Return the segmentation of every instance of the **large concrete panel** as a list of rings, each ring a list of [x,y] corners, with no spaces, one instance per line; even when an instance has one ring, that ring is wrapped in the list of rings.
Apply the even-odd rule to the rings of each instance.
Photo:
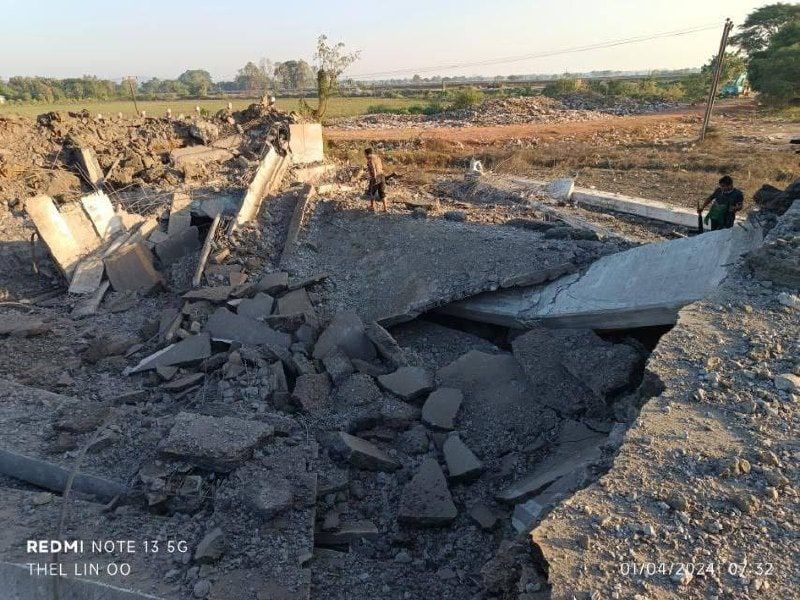
[[[38,232],[39,236],[46,246],[59,268],[69,277],[83,253],[83,247],[73,234],[67,222],[59,212],[52,198],[44,195],[39,195],[26,201],[25,206],[27,212]]]
[[[106,240],[123,231],[124,229],[121,218],[117,215],[111,202],[107,195],[102,192],[96,192],[82,198],[81,203],[93,224],[100,238]]]
[[[252,181],[247,190],[233,225],[233,229],[249,221],[257,216],[264,197],[279,185],[288,166],[289,158],[278,153],[274,148],[270,148],[260,164]]]
[[[290,147],[293,164],[306,164],[324,161],[324,153],[322,132],[322,128],[321,124],[315,123],[310,124],[296,124],[290,125]]]
[[[708,233],[694,237],[645,245],[599,259],[583,274],[568,275],[542,288],[524,288],[484,294],[446,307],[441,312],[469,319],[519,328],[527,328],[539,323],[552,327],[583,327],[597,329],[610,329],[672,324],[676,321],[679,308],[705,297],[718,286],[727,274],[729,265],[739,256],[761,244],[763,237],[761,228],[749,223],[745,226]]]

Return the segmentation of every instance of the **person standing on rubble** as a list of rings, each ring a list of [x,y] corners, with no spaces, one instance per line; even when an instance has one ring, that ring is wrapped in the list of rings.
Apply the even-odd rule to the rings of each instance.
[[[734,183],[732,177],[725,175],[719,181],[719,186],[704,202],[702,206],[698,206],[698,215],[702,216],[702,213],[709,204],[713,202],[705,218],[706,223],[710,222],[711,230],[716,230],[734,227],[736,213],[743,208],[744,198],[742,191],[734,187]]]
[[[370,201],[370,208],[374,213],[375,209],[375,202],[376,196],[383,204],[384,211],[388,212],[386,200],[386,179],[384,175],[382,162],[380,158],[371,147],[367,147],[364,152],[366,157],[369,176],[369,185],[367,191],[367,195]]]

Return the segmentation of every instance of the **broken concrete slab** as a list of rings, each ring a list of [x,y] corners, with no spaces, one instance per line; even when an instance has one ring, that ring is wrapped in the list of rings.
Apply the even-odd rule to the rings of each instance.
[[[200,285],[204,271],[212,249],[212,247],[217,230],[221,221],[221,213],[217,213],[213,218],[212,224],[207,233],[202,248],[198,262],[192,281],[192,286],[196,287]]]
[[[244,316],[235,314],[224,308],[218,308],[208,320],[206,327],[213,339],[227,342],[236,341],[252,346],[265,345],[272,345],[288,349],[291,343],[291,336],[286,333],[274,330],[263,323]]]
[[[289,148],[291,155],[291,160],[293,164],[306,164],[324,161],[324,150],[321,124],[317,123],[290,124]]]
[[[261,161],[254,177],[247,190],[243,199],[238,213],[231,226],[232,230],[257,217],[264,197],[276,189],[283,177],[290,163],[291,159],[278,153],[274,147],[270,147],[267,153]]]
[[[402,523],[418,526],[442,526],[451,523],[456,517],[458,512],[447,485],[447,481],[441,468],[435,459],[429,457],[424,460],[411,480],[403,489],[398,516],[398,520]]]
[[[25,207],[26,211],[35,226],[40,238],[45,244],[59,269],[68,277],[72,274],[73,270],[83,254],[83,248],[69,227],[66,220],[60,214],[52,198],[43,194],[26,200]]]
[[[378,377],[379,384],[386,390],[396,395],[402,399],[408,401],[421,397],[432,390],[434,386],[434,382],[432,373],[420,367],[401,367],[392,373]]]
[[[277,300],[277,314],[281,315],[314,314],[314,308],[305,289],[301,288],[286,293]]]
[[[315,533],[315,545],[323,547],[330,546],[338,546],[356,542],[362,539],[371,540],[376,540],[380,538],[381,534],[376,526],[372,521],[366,520],[358,520],[360,521],[345,522],[340,525],[336,531],[324,532],[320,531]]]
[[[162,389],[166,391],[173,392],[182,391],[202,383],[206,376],[204,373],[194,373],[169,382],[162,385]],[[161,369],[169,368],[171,367],[158,367]]]
[[[357,358],[368,362],[376,357],[376,351],[366,334],[364,325],[360,318],[353,312],[342,312],[336,314],[331,322],[320,335],[314,347],[313,357],[320,360],[329,353],[334,347],[338,347],[351,359]]]
[[[335,395],[334,401],[341,406],[361,406],[370,404],[382,398],[382,393],[375,383],[373,378],[363,373],[356,373],[351,375],[338,386]]]
[[[174,192],[172,196],[168,223],[167,234],[171,236],[178,234],[187,229],[191,226],[191,207],[192,201],[190,197],[187,193],[179,192]]]
[[[567,202],[572,199],[575,186],[575,181],[571,178],[560,178],[549,182],[542,190],[546,195],[553,199],[558,201]]]
[[[327,374],[322,373],[320,374],[305,374],[298,377],[292,395],[292,399],[300,405],[304,411],[309,412],[315,411],[325,406],[331,389],[330,380]]]
[[[115,210],[109,198],[104,192],[99,191],[81,198],[81,204],[89,217],[99,237],[103,240],[107,240],[124,231],[124,227],[120,216],[116,214]]]
[[[436,390],[429,395],[422,408],[422,420],[427,424],[435,428],[445,430],[450,430],[454,429],[454,421],[463,400],[463,395],[461,391],[457,389],[443,387]]]
[[[35,336],[50,330],[51,326],[37,317],[17,314],[0,315],[0,335],[9,335],[13,337],[28,337]]]
[[[377,350],[378,354],[388,362],[394,369],[409,365],[408,361],[403,350],[391,334],[377,322],[373,321],[365,325],[365,333]]]
[[[292,172],[292,176],[294,180],[300,183],[304,183],[315,184],[330,174],[334,173],[339,168],[335,165],[318,165],[294,169]]]
[[[562,479],[570,485],[563,486],[564,490],[577,488],[588,476],[587,470],[600,461],[602,454],[602,445],[608,437],[589,429],[584,425],[575,421],[567,421],[563,426],[552,453],[536,465],[531,473],[504,489],[497,495],[497,499],[509,503],[520,503],[544,491],[549,491],[551,485]]]
[[[145,358],[129,372],[135,373],[147,370],[152,370],[164,366],[177,366],[195,363],[211,356],[210,333],[200,333],[175,343]]]
[[[167,266],[186,255],[195,252],[201,248],[201,243],[199,237],[199,231],[197,227],[191,226],[176,233],[157,243],[154,250],[162,265]]]
[[[287,290],[289,283],[289,275],[285,272],[275,272],[263,275],[254,285],[254,289],[267,294],[274,295]]]
[[[80,147],[76,152],[79,163],[80,173],[83,177],[94,189],[99,190],[102,186],[104,182],[104,175],[98,161],[96,154],[92,148]]]
[[[337,347],[336,347],[323,357],[322,362],[325,369],[333,381],[334,385],[338,385],[354,372],[355,369],[348,357]]]
[[[273,297],[260,291],[251,299],[244,299],[237,305],[237,314],[256,320],[263,318],[271,314],[275,302]]]
[[[110,282],[106,280],[102,282],[95,292],[90,296],[79,301],[74,308],[70,315],[74,319],[78,319],[87,317],[96,314],[99,307],[102,302],[104,296],[110,287]]]
[[[482,463],[458,436],[452,433],[445,441],[443,445],[443,452],[448,471],[448,479],[452,481],[467,481],[479,477],[483,469]]]
[[[176,416],[174,424],[167,437],[159,445],[159,451],[162,455],[189,462],[199,467],[221,472],[228,472],[240,466],[252,457],[253,450],[271,437],[273,433],[273,428],[263,423],[231,417],[213,417],[191,413],[181,412]]]
[[[152,254],[142,242],[137,242],[124,245],[111,255],[104,258],[103,263],[109,280],[114,290],[119,291],[127,290],[147,292],[162,284],[164,278],[154,269]]]
[[[88,254],[96,250],[101,246],[102,242],[89,218],[80,203],[76,202],[72,202],[60,207],[59,212],[66,223],[72,234],[82,249],[83,254]]]
[[[470,509],[469,514],[472,519],[484,530],[488,531],[493,529],[499,520],[498,516],[491,508],[484,504],[476,504]]]
[[[390,472],[399,469],[400,465],[386,453],[373,444],[363,439],[344,432],[339,432],[338,437],[344,447],[345,453],[349,462],[354,466],[363,469],[373,471],[385,471]]]
[[[196,300],[207,301],[213,303],[220,303],[224,302],[230,297],[233,290],[233,286],[210,286],[191,290],[185,293],[182,297],[187,300]]]
[[[70,284],[68,289],[69,293],[77,294],[81,295],[94,293],[99,287],[105,271],[105,267],[102,259],[97,256],[89,256],[80,261],[73,272]]]
[[[706,233],[695,237],[649,244],[602,258],[591,265],[585,275],[573,274],[555,281],[541,289],[527,288],[485,294],[448,306],[446,312],[454,316],[517,328],[528,328],[538,323],[551,327],[612,329],[675,324],[679,308],[705,297],[715,289],[727,274],[729,266],[741,255],[759,246],[763,237],[761,228],[754,224]]]

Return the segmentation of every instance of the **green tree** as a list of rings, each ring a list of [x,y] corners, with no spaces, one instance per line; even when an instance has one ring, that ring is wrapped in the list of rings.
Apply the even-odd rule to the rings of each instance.
[[[317,108],[312,108],[305,100],[301,98],[301,109],[317,120],[321,120],[326,113],[328,100],[338,92],[338,80],[342,73],[359,58],[360,52],[345,53],[345,44],[341,42],[330,46],[326,35],[322,35],[318,38],[317,51],[315,55],[318,102]]]
[[[749,14],[744,23],[740,26],[741,32],[731,38],[731,43],[737,46],[749,55],[766,49],[770,43],[770,39],[783,27],[794,20],[800,18],[800,4],[776,3],[761,7]]]
[[[251,92],[258,92],[262,93],[266,91],[269,85],[269,80],[265,73],[254,62],[248,62],[243,68],[239,70],[236,79],[239,88]]]
[[[462,109],[467,108],[481,104],[484,99],[484,94],[479,89],[472,87],[467,87],[456,92],[453,97],[451,108],[456,109]]]
[[[301,60],[291,60],[276,64],[274,68],[274,74],[278,81],[282,89],[295,91],[304,89],[312,85],[315,78],[314,71],[310,65],[305,61]]]
[[[213,86],[213,81],[208,71],[196,69],[197,70],[187,70],[179,76],[178,80],[187,87],[190,95],[196,97],[202,97],[207,95]]]
[[[767,47],[763,50],[753,54],[749,63],[748,78],[753,89],[759,92],[769,101],[776,103],[783,103],[794,98],[800,97],[800,18],[785,26],[772,36]]]

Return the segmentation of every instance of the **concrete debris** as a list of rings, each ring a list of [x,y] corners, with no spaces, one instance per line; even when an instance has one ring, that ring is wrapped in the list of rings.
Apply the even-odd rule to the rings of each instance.
[[[392,373],[378,377],[379,384],[386,390],[396,395],[407,402],[421,397],[432,390],[434,386],[433,375],[428,371],[420,367],[401,367]]]
[[[212,224],[207,233],[201,251],[196,271],[192,280],[192,286],[196,287],[200,285],[204,271],[212,249],[212,247],[217,230],[221,221],[221,213],[217,213],[213,218]]]
[[[303,226],[304,220],[307,215],[309,202],[313,199],[316,194],[315,188],[309,184],[304,184],[302,188],[297,194],[297,201],[289,224],[282,254],[278,264],[284,264],[289,255],[294,251],[296,245]]]
[[[209,333],[201,333],[182,340],[163,349],[145,358],[130,371],[131,374],[166,366],[178,366],[196,363],[211,356],[210,337]]]
[[[231,286],[214,286],[212,287],[206,287],[191,290],[182,295],[185,300],[203,300],[218,304],[226,301],[231,295],[234,288]]]
[[[59,212],[52,198],[43,194],[26,200],[25,208],[35,227],[40,238],[44,243],[60,270],[69,277],[83,254],[83,248],[71,231],[66,221]]]
[[[167,437],[159,445],[159,451],[164,456],[186,461],[199,467],[221,472],[228,472],[240,466],[252,457],[253,450],[271,437],[273,433],[273,428],[263,423],[231,417],[213,417],[191,413],[181,412],[175,418],[175,422]]]
[[[400,522],[417,526],[443,526],[452,522],[456,517],[458,512],[451,495],[443,472],[437,461],[433,458],[426,457],[411,480],[403,489],[398,516]]]
[[[188,147],[173,149],[170,153],[170,161],[172,165],[179,169],[183,169],[202,166],[212,163],[223,163],[233,158],[233,154],[229,151],[225,149],[202,146],[190,146]]]
[[[335,393],[334,400],[338,405],[345,406],[360,406],[369,405],[382,398],[382,393],[371,376],[361,373],[356,373],[351,375],[338,385]]]
[[[237,314],[253,319],[259,320],[271,314],[275,301],[273,297],[260,291],[251,299],[247,298],[242,300],[237,306]]]
[[[555,179],[545,186],[543,190],[546,195],[555,200],[564,202],[568,202],[572,200],[574,189],[575,191],[575,180],[571,178]]]
[[[377,540],[382,536],[373,521],[365,520],[359,520],[361,521],[347,522],[343,523],[332,532],[317,532],[315,535],[315,545],[320,547],[337,546],[353,543],[363,539],[368,540]]]
[[[255,175],[246,192],[237,215],[231,226],[232,231],[251,220],[257,217],[263,198],[273,192],[281,182],[291,160],[286,156],[280,154],[271,146],[260,163]]]
[[[300,406],[304,411],[309,412],[315,411],[323,407],[327,402],[330,391],[330,380],[328,374],[322,373],[320,374],[305,374],[297,378],[295,387],[292,393],[292,397]]]
[[[103,259],[105,270],[112,287],[117,291],[139,291],[146,293],[163,284],[164,280],[153,265],[153,259],[150,251],[141,241],[124,245],[114,253]]]
[[[81,295],[90,294],[96,291],[100,287],[105,270],[104,262],[100,257],[94,256],[89,256],[78,263],[75,269],[68,289],[69,293]]]
[[[87,317],[96,314],[99,307],[102,302],[103,298],[110,287],[110,282],[106,280],[101,283],[92,295],[79,301],[73,310],[70,316],[74,319],[78,319]]]
[[[182,391],[190,388],[203,382],[206,377],[204,373],[194,373],[162,385],[162,387],[165,391],[174,392]],[[171,367],[161,367],[162,369]]]
[[[251,346],[270,345],[287,348],[291,345],[291,335],[275,330],[260,322],[241,315],[234,314],[225,308],[218,308],[210,317],[206,325],[206,329],[213,339],[230,342],[235,341]]]
[[[422,410],[422,420],[427,424],[434,428],[445,430],[451,430],[455,428],[454,421],[463,400],[463,395],[461,391],[453,388],[439,388],[430,394],[424,404]]]
[[[549,327],[584,327],[596,329],[612,329],[674,324],[680,308],[710,294],[726,276],[729,267],[740,255],[758,247],[762,243],[763,233],[759,226],[753,224],[745,228],[741,226],[707,233],[696,237],[648,244],[599,259],[583,275],[575,274],[560,279],[540,289],[523,289],[484,294],[448,307],[449,314],[471,319],[517,328],[526,328],[542,322]]]
[[[386,453],[370,442],[344,432],[339,432],[338,437],[340,442],[343,444],[345,453],[350,464],[358,468],[373,471],[383,471],[390,472],[399,469],[400,465]]]
[[[167,235],[172,236],[180,233],[187,229],[191,226],[191,209],[192,201],[188,194],[180,192],[172,193],[171,204],[167,229]]]
[[[275,272],[264,275],[255,283],[254,288],[257,291],[272,295],[278,294],[287,290],[289,283],[288,273],[284,272]]]
[[[289,139],[289,148],[291,155],[292,164],[308,164],[322,162],[324,161],[324,151],[322,131],[322,126],[318,123],[305,123],[301,124],[293,124],[289,125],[290,136]]]
[[[484,504],[475,504],[469,511],[470,516],[483,530],[490,531],[495,527],[499,520],[499,518],[491,508]]]
[[[277,299],[277,313],[281,315],[296,315],[300,314],[311,315],[315,314],[314,308],[305,289],[301,288],[296,290],[290,291]]]
[[[379,418],[381,423],[387,427],[395,429],[403,429],[407,428],[414,423],[419,420],[420,412],[418,408],[404,402],[391,398],[384,398],[379,405]]]
[[[474,454],[463,442],[458,435],[452,434],[444,441],[443,450],[444,456],[448,471],[448,479],[451,481],[465,481],[479,477],[483,469],[482,463]]]
[[[403,350],[391,334],[377,322],[373,321],[366,324],[365,329],[365,333],[377,350],[378,354],[390,364],[395,369],[408,365],[408,361]]]
[[[120,217],[116,212],[109,198],[105,193],[99,191],[81,198],[81,203],[93,225],[99,237],[103,240],[107,240],[111,239],[118,234],[123,232],[125,228]]]
[[[104,180],[104,176],[98,161],[97,156],[93,149],[85,147],[80,147],[76,151],[79,164],[80,174],[95,190],[99,190],[103,184]]]
[[[364,324],[356,314],[351,312],[342,312],[336,314],[332,321],[320,335],[314,347],[313,358],[322,359],[333,349],[337,347],[347,356],[352,359],[356,358],[369,361],[376,357],[376,351],[366,334]]]
[[[8,335],[12,337],[30,337],[42,334],[51,330],[51,325],[35,317],[15,314],[16,315],[4,315],[0,316],[0,336],[4,335]]]
[[[207,533],[200,541],[195,549],[194,556],[194,561],[200,564],[204,564],[214,562],[220,559],[224,552],[225,548],[225,537],[223,532],[218,526]]]
[[[323,366],[333,381],[334,385],[338,385],[348,377],[354,373],[355,369],[346,355],[338,347],[334,347],[322,360]]]

